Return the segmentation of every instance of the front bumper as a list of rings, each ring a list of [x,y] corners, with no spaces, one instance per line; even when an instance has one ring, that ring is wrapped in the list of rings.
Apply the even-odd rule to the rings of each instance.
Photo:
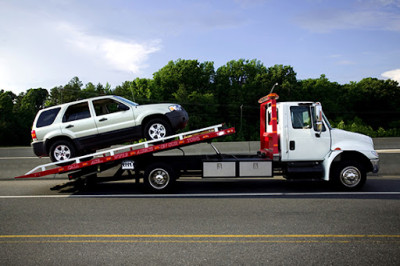
[[[372,165],[372,171],[373,173],[377,173],[379,170],[379,159],[371,159],[370,161]]]
[[[189,118],[188,114],[185,110],[182,110],[178,111],[173,111],[166,114],[167,118],[168,118],[173,129],[174,130],[182,129],[187,125]]]

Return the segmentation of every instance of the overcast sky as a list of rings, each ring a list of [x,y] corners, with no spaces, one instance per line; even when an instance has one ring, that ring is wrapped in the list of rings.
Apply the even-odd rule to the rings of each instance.
[[[317,78],[323,73],[332,81],[346,83],[368,77],[400,80],[400,0],[172,0],[143,1],[135,0],[0,0],[0,89],[12,91],[17,94],[32,88],[50,88],[67,84],[72,77],[78,76],[83,83],[110,83],[113,88],[125,81],[137,78],[152,78],[152,74],[167,64],[170,60],[185,59],[196,59],[201,62],[213,60],[216,69],[231,60],[244,59],[258,59],[267,67],[277,64],[291,65],[297,73],[298,79]]]

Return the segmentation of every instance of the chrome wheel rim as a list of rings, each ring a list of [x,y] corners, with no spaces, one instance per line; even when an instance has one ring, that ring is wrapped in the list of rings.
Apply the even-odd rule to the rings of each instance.
[[[358,168],[357,168],[353,166],[348,166],[341,171],[340,177],[341,183],[347,187],[354,187],[358,185],[361,180],[361,173]]]
[[[164,125],[160,123],[156,123],[151,125],[148,131],[148,133],[151,139],[160,139],[165,137],[166,135],[166,129]]]
[[[154,169],[149,175],[149,182],[152,187],[156,189],[161,189],[165,188],[168,184],[170,180],[170,177],[168,172],[163,169],[159,168],[158,169]]]
[[[67,160],[71,158],[71,152],[70,148],[66,145],[58,145],[54,150],[53,155],[54,153],[54,159],[55,157],[56,161],[60,161]]]

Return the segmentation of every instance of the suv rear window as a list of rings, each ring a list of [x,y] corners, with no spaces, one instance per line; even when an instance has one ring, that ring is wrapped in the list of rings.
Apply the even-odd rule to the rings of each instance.
[[[65,113],[63,117],[63,122],[68,122],[83,119],[91,117],[87,101],[83,103],[81,103],[69,106]]]
[[[36,126],[38,128],[47,126],[51,125],[54,121],[61,108],[52,108],[54,109],[47,110],[42,112],[39,117],[37,121]]]

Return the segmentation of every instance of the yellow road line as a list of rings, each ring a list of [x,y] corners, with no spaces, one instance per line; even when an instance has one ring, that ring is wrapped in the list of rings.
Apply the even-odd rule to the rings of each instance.
[[[344,240],[338,241],[332,241],[302,240],[268,240],[270,241],[264,240],[247,241],[241,240],[182,240],[124,240],[54,240],[32,241],[27,240],[25,241],[1,241],[0,239],[0,243],[13,244],[31,243],[35,244],[46,243],[350,243],[355,241]],[[377,242],[382,242],[381,240]]]

